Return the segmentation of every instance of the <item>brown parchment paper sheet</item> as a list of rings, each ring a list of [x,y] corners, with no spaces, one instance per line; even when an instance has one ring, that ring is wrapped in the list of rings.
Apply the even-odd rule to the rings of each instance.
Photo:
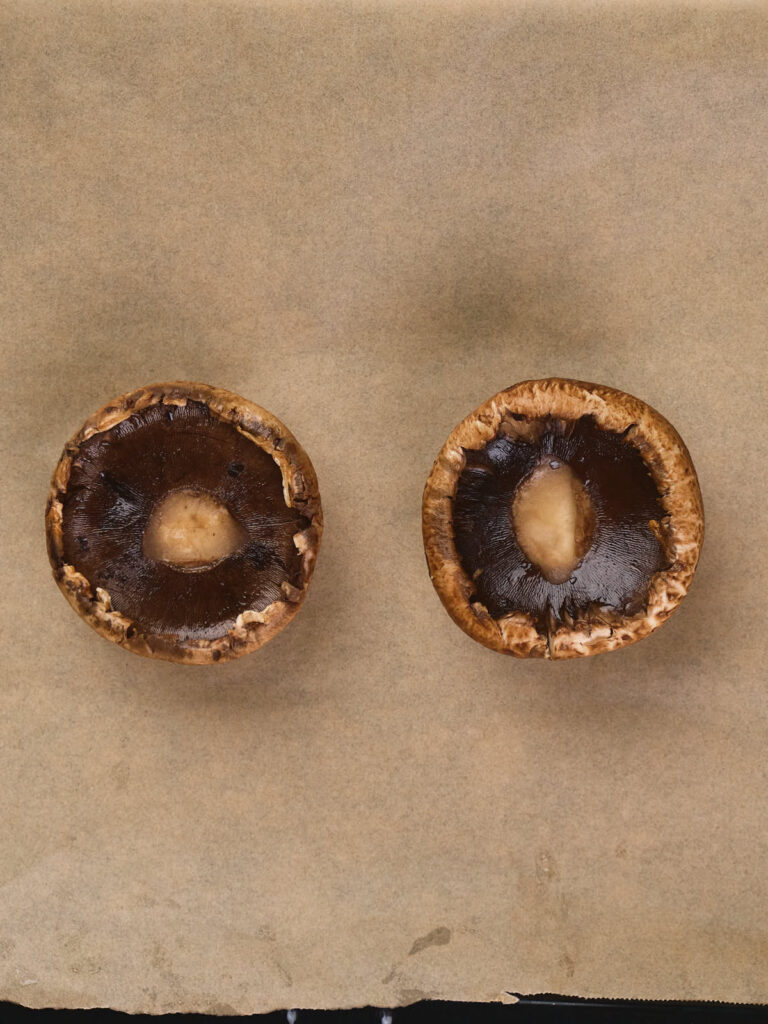
[[[9,2],[2,4],[2,180],[3,650],[0,727],[0,997],[36,1006],[247,1012],[289,1007],[392,1006],[427,997],[495,1001],[505,992],[768,1001],[768,849],[766,833],[765,515],[768,190],[768,14],[764,6],[614,5]],[[698,576],[680,611],[654,636],[617,654],[560,664],[516,662],[475,645],[448,620],[427,578],[420,531],[421,488],[447,432],[483,399],[520,379],[555,374],[603,382],[639,395],[671,419],[688,443],[702,480],[708,532]],[[319,473],[327,530],[308,600],[296,621],[260,653],[203,670],[141,660],[104,641],[78,621],[48,575],[42,515],[50,474],[64,442],[101,403],[130,388],[160,379],[197,379],[233,389],[279,415],[307,449]]]

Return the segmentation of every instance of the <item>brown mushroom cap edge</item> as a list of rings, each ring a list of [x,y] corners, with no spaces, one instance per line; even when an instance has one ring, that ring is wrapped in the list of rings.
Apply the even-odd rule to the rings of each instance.
[[[66,445],[52,476],[45,517],[48,554],[57,584],[76,612],[102,636],[139,655],[188,664],[204,665],[231,660],[258,649],[280,632],[297,614],[305,598],[314,567],[323,528],[322,513],[317,478],[309,457],[285,425],[264,409],[231,392],[201,383],[172,382],[152,384],[122,395],[92,415]],[[92,587],[90,581],[64,560],[62,495],[66,492],[72,465],[81,444],[95,434],[107,431],[140,410],[159,404],[182,406],[189,401],[203,402],[214,416],[229,424],[271,456],[281,471],[285,504],[300,511],[311,523],[306,529],[294,535],[293,541],[300,556],[302,586],[298,589],[285,582],[282,597],[260,611],[248,610],[240,613],[233,628],[217,639],[182,640],[142,634],[134,628],[132,621],[113,608],[108,591]]]
[[[495,651],[521,657],[565,659],[615,650],[647,636],[671,615],[688,591],[699,557],[704,531],[703,505],[696,473],[684,442],[669,421],[645,403],[621,391],[606,386],[562,378],[522,381],[487,400],[451,432],[436,460],[425,487],[422,509],[423,538],[430,576],[444,606],[456,623],[472,638]],[[648,590],[646,611],[627,617],[604,607],[586,623],[562,624],[545,637],[527,613],[517,612],[495,619],[481,603],[472,600],[473,586],[460,561],[455,544],[453,526],[453,501],[465,462],[464,450],[479,450],[499,435],[504,424],[512,422],[512,413],[532,419],[549,416],[572,421],[589,414],[601,429],[621,434],[637,449],[653,476],[666,516],[657,529],[670,567],[655,574]]]

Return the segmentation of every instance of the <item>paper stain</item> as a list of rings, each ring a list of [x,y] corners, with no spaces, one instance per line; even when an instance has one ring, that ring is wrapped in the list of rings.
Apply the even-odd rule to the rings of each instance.
[[[130,775],[130,766],[127,761],[121,760],[112,765],[109,770],[109,775],[117,791],[121,791],[126,790]]]
[[[541,883],[550,883],[559,877],[556,861],[550,851],[544,849],[537,854],[536,861],[536,878]]]
[[[174,998],[178,998],[183,989],[181,980],[173,969],[173,962],[164,945],[160,941],[156,941],[146,950],[146,954],[152,967],[163,981],[167,989],[173,993]]]
[[[438,946],[447,945],[451,939],[451,930],[444,926],[441,926],[434,929],[422,937],[416,939],[411,948],[408,955],[412,956],[431,946],[437,945]]]
[[[422,1001],[430,998],[430,993],[418,988],[404,988],[399,991],[398,996],[398,1001],[400,1005],[406,1005]]]
[[[266,923],[265,925],[258,927],[253,933],[255,938],[259,940],[272,943],[276,942],[277,938],[274,928]]]
[[[150,952],[150,961],[152,966],[160,970],[166,970],[171,966],[171,962],[163,945],[159,942],[155,942]]]
[[[575,972],[575,963],[571,957],[565,952],[559,959],[559,965],[564,968],[566,975],[569,979],[573,977]]]
[[[100,973],[104,966],[103,962],[97,957],[85,956],[70,964],[69,971],[73,974],[87,974],[92,975]]]
[[[286,986],[293,986],[293,979],[291,974],[285,966],[276,958],[272,958],[272,962],[275,969],[278,973]]]
[[[441,946],[446,945],[451,941],[452,933],[450,929],[444,926],[438,926],[425,935],[420,937],[415,940],[408,954],[409,957],[415,955],[432,946]],[[402,963],[396,963],[382,979],[381,983],[388,986],[394,981],[402,977],[400,970]],[[401,989],[400,995],[401,999],[409,1000],[402,994],[413,991],[408,989]]]

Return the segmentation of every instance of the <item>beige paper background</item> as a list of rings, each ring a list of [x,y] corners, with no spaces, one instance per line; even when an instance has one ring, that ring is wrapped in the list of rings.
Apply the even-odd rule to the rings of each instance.
[[[494,1000],[509,992],[768,1001],[765,553],[768,13],[764,7],[660,5],[122,3],[11,1],[2,5],[3,261],[2,329],[4,653],[0,699],[0,997],[35,1006],[111,1006],[127,1010],[249,1012],[282,1007],[391,1006],[425,997]],[[499,388],[549,373],[608,383],[647,399],[681,430],[698,467],[707,512],[707,540],[694,587],[678,614],[653,637],[616,654],[565,664],[522,663],[485,650],[460,633],[442,609],[426,574],[420,532],[420,493],[436,452],[456,422]],[[103,401],[139,384],[178,377],[228,386],[280,415],[308,450],[319,474],[328,527],[308,601],[295,623],[261,652],[235,663],[199,670],[142,660],[106,643],[78,621],[49,578],[42,515],[50,473],[65,440]]]

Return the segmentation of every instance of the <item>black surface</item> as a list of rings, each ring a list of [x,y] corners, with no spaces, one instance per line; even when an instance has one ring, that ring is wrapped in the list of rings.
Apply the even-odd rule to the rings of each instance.
[[[324,1024],[337,1021],[341,1024],[459,1024],[466,1021],[476,1021],[480,1024],[559,1024],[570,1020],[578,1024],[608,1024],[613,1021],[633,1024],[768,1024],[768,1006],[714,1003],[633,1001],[627,1000],[597,1001],[544,995],[533,997],[521,997],[517,1004],[443,1002],[420,1002],[404,1008],[392,1009],[370,1007],[337,1011],[298,1010],[289,1014],[285,1011],[246,1016],[214,1016],[198,1014],[132,1015],[106,1010],[30,1010],[8,1003],[0,1003],[0,1024],[94,1024],[103,1020],[107,1024],[150,1024],[154,1021],[169,1019],[182,1024],[204,1024],[213,1020],[234,1022],[253,1021],[262,1024]]]

